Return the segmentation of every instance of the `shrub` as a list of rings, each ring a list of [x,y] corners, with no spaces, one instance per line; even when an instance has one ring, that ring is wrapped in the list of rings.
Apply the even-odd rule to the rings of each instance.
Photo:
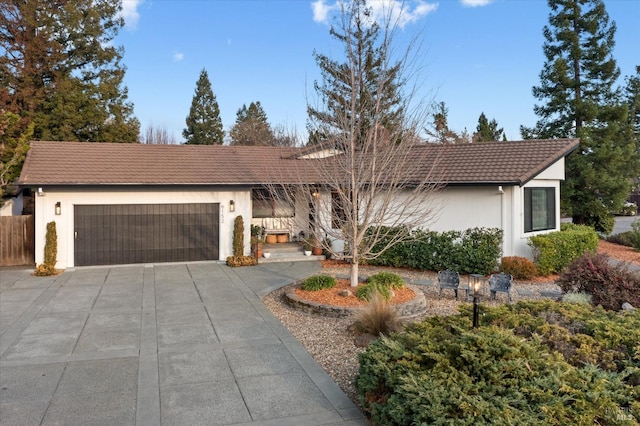
[[[627,231],[620,233],[611,235],[606,237],[606,241],[610,242],[615,244],[622,245],[629,247],[633,247],[632,239],[633,237],[633,231]]]
[[[632,229],[630,237],[631,246],[635,248],[638,251],[640,251],[640,220],[635,220],[631,225]]]
[[[371,296],[375,293],[380,295],[383,299],[388,300],[391,298],[391,292],[389,287],[385,285],[382,285],[374,282],[370,283],[359,285],[356,291],[356,297],[363,300],[370,300]]]
[[[581,292],[570,292],[572,293],[567,293],[562,296],[562,301],[568,303],[575,303],[582,304],[591,305],[592,301],[592,295],[587,293]]]
[[[389,303],[375,290],[371,295],[366,306],[362,308],[354,314],[354,324],[357,330],[362,333],[367,333],[375,335],[387,335],[393,332],[401,331],[402,326],[399,314],[393,306]]]
[[[401,276],[397,274],[390,272],[381,272],[371,276],[367,278],[367,283],[372,284],[378,285],[385,286],[389,288],[398,289],[404,287],[405,283]]]
[[[257,258],[253,256],[228,256],[226,260],[226,264],[231,267],[248,266],[253,266],[258,264]]]
[[[503,257],[499,267],[500,272],[512,275],[516,279],[530,279],[537,275],[537,269],[535,263],[524,257],[512,256],[510,257]]]
[[[449,317],[430,317],[419,323],[409,324],[404,331],[374,341],[360,356],[360,370],[355,383],[364,409],[369,413],[374,424],[396,425],[417,424],[616,424],[616,414],[623,410],[638,419],[640,415],[639,360],[636,347],[640,337],[640,313],[620,315],[579,305],[543,301],[487,308],[483,320],[484,326],[471,330],[471,308],[466,306],[461,314]],[[582,356],[586,352],[592,362],[585,363]],[[600,368],[600,364],[613,364],[612,369]],[[567,350],[563,352],[556,350],[564,343]]]
[[[47,276],[56,274],[55,266],[57,262],[57,234],[55,221],[53,221],[46,224],[46,231],[44,253],[44,262],[36,267],[34,275],[41,276]]]
[[[529,244],[533,249],[534,257],[539,274],[544,275],[561,272],[563,268],[570,264],[573,260],[581,256],[586,252],[595,252],[598,245],[598,236],[594,229],[588,226],[569,224],[563,224],[562,230],[530,237]]]
[[[640,275],[631,271],[623,264],[610,264],[608,255],[600,254],[585,254],[585,255],[571,263],[561,275],[557,283],[564,292],[584,292],[592,295],[592,303],[596,306],[601,305],[604,309],[618,311],[625,301],[636,307],[640,306]]]
[[[242,216],[237,216],[234,221],[233,238],[233,257],[240,257],[244,255],[244,225]]]
[[[336,279],[333,277],[325,275],[317,275],[305,279],[301,285],[301,289],[308,291],[317,291],[325,289],[329,289],[335,287],[337,283]]]
[[[477,228],[469,229],[463,232],[457,231],[437,232],[417,229],[412,232],[409,239],[393,245],[385,250],[387,246],[396,235],[406,232],[403,228],[393,229],[383,227],[368,229],[367,234],[370,237],[380,231],[387,238],[381,238],[371,251],[375,254],[381,253],[367,263],[374,265],[415,268],[422,270],[432,270],[453,269],[463,273],[480,273],[487,274],[494,271],[500,260],[503,231],[496,228]]]

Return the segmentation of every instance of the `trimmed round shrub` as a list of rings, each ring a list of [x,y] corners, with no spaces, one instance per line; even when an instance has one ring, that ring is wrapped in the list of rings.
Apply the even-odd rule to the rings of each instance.
[[[369,276],[366,283],[383,286],[390,288],[397,289],[404,287],[405,283],[401,276],[397,274],[390,272],[382,272]]]
[[[389,300],[391,297],[391,292],[389,286],[383,285],[373,282],[359,285],[356,291],[356,297],[363,300],[369,301],[371,297],[374,292],[379,294],[384,300]]]
[[[301,285],[301,289],[308,291],[317,291],[325,289],[329,289],[335,287],[337,283],[336,279],[333,277],[325,275],[317,275],[305,279]]]
[[[512,275],[516,279],[531,279],[537,275],[537,267],[532,261],[524,257],[514,256],[503,257],[500,264],[499,271]]]

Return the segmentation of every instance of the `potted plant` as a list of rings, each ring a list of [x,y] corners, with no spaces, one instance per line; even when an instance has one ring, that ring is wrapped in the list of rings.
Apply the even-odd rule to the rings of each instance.
[[[305,240],[304,243],[304,252],[305,256],[310,256],[312,253],[312,247],[311,243],[307,240]]]
[[[251,237],[252,251],[253,255],[257,258],[261,258],[263,255],[263,250],[262,227],[255,225],[251,225]]]
[[[311,245],[312,249],[312,254],[316,256],[322,255],[323,253],[322,247],[315,236],[311,236],[309,241]]]

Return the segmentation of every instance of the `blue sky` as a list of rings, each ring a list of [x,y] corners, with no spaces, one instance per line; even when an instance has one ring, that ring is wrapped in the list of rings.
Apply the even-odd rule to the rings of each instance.
[[[219,105],[225,132],[234,124],[237,110],[244,104],[260,101],[272,126],[283,126],[305,134],[306,104],[317,99],[312,84],[321,75],[313,57],[314,50],[332,57],[341,55],[341,48],[328,33],[335,1],[269,0],[123,0],[123,11],[126,23],[115,43],[124,46],[125,82],[143,130],[149,125],[164,127],[180,142],[200,70],[206,69]],[[449,127],[458,132],[465,128],[472,134],[483,111],[489,119],[496,119],[510,140],[520,139],[519,125],[533,126],[537,120],[532,110],[536,101],[531,94],[531,87],[539,84],[539,74],[544,64],[542,29],[548,22],[549,9],[545,0],[442,0],[437,1],[404,1],[410,20],[402,30],[401,39],[418,33],[422,45],[419,53],[421,98],[445,102],[449,110]],[[640,65],[640,0],[605,0],[607,12],[617,26],[614,56],[621,70],[621,77],[634,74],[636,65]]]

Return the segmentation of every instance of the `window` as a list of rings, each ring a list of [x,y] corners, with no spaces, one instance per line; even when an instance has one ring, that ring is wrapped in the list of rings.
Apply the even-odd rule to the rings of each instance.
[[[555,188],[551,187],[544,187],[540,188],[524,188],[524,211],[525,215],[524,232],[531,232],[552,229],[556,229],[556,217]]]
[[[346,214],[341,196],[341,194],[334,190],[331,194],[332,201],[331,205],[332,211],[332,229],[341,229],[347,219]]]
[[[274,198],[268,190],[264,189],[255,189],[252,194],[253,212],[253,218],[293,217],[295,214],[294,207],[285,200],[283,195],[279,195],[278,197]]]

